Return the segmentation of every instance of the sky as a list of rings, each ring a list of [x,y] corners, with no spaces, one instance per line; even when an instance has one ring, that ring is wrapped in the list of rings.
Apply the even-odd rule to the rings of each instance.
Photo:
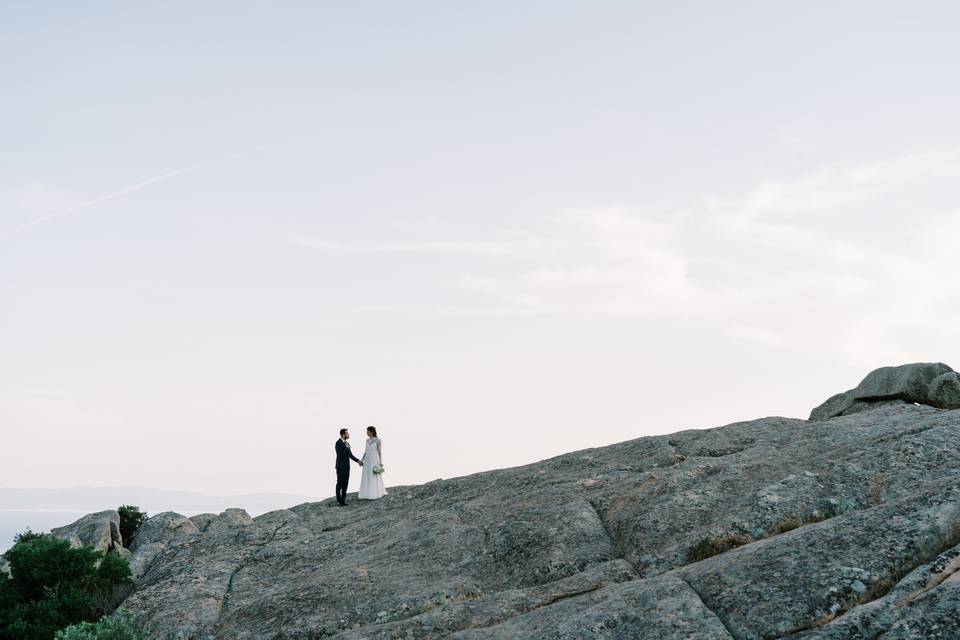
[[[956,256],[960,227],[959,8],[953,2],[529,2],[39,3],[5,0],[0,9],[0,487],[145,486],[220,494],[279,491],[326,497],[334,493],[333,448],[339,427],[351,428],[356,449],[368,423],[380,429],[388,486],[463,475],[640,437],[773,415],[800,416],[881,365],[940,360],[960,368],[960,290]]]

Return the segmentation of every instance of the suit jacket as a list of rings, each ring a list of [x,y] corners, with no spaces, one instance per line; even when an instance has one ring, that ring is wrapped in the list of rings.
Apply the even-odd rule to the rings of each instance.
[[[342,438],[341,438],[336,441],[335,449],[336,453],[336,461],[335,468],[339,471],[348,471],[350,459],[358,463],[361,461],[353,455],[349,448],[345,443]]]

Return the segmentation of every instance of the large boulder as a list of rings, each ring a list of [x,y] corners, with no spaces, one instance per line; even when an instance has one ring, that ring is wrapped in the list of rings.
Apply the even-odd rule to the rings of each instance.
[[[141,577],[157,557],[171,545],[185,538],[200,532],[196,524],[188,518],[175,512],[163,512],[148,519],[140,525],[130,550],[132,554],[129,563],[134,579]]]
[[[209,524],[218,517],[217,514],[211,513],[203,513],[190,517],[190,519],[201,532],[205,531]]]
[[[244,509],[233,509],[228,509],[211,520],[204,528],[205,532],[215,533],[221,531],[227,531],[242,527],[251,526],[255,522]]]
[[[847,415],[868,409],[876,403],[887,402],[902,402],[923,404],[948,409],[960,408],[960,379],[948,365],[941,363],[915,363],[897,366],[883,367],[870,372],[854,389],[832,396],[810,412],[810,420],[825,420],[843,415]]]
[[[897,366],[885,367],[874,370],[853,390],[855,399],[860,400],[890,400],[897,399],[921,403],[925,403],[928,398],[928,390],[931,382],[943,374],[954,371],[947,365],[942,363],[914,363]]]
[[[855,402],[850,396],[851,391],[847,391],[833,395],[817,407],[812,410],[810,416],[810,420],[825,420],[842,414],[850,408]]]
[[[199,532],[196,526],[189,518],[174,512],[163,512],[149,518],[139,526],[131,551],[136,554],[149,545],[167,542],[179,536],[192,534]]]
[[[99,552],[116,551],[124,550],[119,524],[120,520],[117,510],[108,510],[87,515],[68,525],[51,530],[51,535],[57,538],[69,541],[74,547],[91,546]]]
[[[953,408],[960,407],[960,374],[953,371],[949,371],[935,378],[930,384],[928,390],[928,402],[933,406],[943,408]]]

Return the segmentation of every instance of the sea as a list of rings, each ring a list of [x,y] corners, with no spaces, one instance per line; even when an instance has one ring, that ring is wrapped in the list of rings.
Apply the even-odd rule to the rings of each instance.
[[[37,532],[47,532],[52,528],[60,527],[73,522],[83,516],[87,512],[74,511],[27,510],[0,510],[0,554],[11,547],[15,536],[27,529]]]

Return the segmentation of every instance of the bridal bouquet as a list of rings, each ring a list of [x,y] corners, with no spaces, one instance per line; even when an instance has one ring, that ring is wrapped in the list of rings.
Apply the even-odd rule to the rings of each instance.
[[[385,470],[384,466],[381,464],[379,464],[373,467],[372,471],[373,473],[379,475],[379,474],[383,474]]]

